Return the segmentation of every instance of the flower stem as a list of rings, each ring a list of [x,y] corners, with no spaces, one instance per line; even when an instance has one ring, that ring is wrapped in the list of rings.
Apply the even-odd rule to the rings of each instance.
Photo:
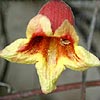
[[[82,74],[82,91],[80,92],[82,92],[81,96],[81,100],[86,100],[86,81],[87,71],[83,71]]]
[[[38,89],[37,90],[33,90],[20,92],[11,94],[4,96],[0,97],[0,100],[13,100],[20,99],[33,96],[39,95],[43,95],[42,91]],[[57,86],[57,89],[51,93],[58,93],[56,92],[66,91],[74,89],[79,89],[82,85],[82,83],[70,83],[72,84],[68,84]],[[100,81],[93,81],[89,82],[86,82],[86,86],[89,87],[100,86]]]
[[[96,21],[96,17],[98,10],[98,6],[96,5],[97,3],[95,0],[95,6],[93,16],[91,22],[90,28],[90,32],[88,38],[87,45],[87,49],[90,50],[91,48],[93,35],[95,27]],[[82,93],[81,100],[86,100],[86,81],[87,71],[83,71],[85,72],[82,72]]]
[[[8,45],[9,41],[7,33],[6,24],[6,17],[5,12],[3,6],[3,1],[0,1],[0,14],[1,28],[1,32],[3,37],[4,35],[4,44],[5,46]],[[4,63],[3,69],[0,79],[0,81],[4,82],[5,79],[9,68],[9,62],[5,60]],[[6,3],[5,2],[5,4],[6,4]],[[7,8],[6,7],[6,9],[7,9]]]

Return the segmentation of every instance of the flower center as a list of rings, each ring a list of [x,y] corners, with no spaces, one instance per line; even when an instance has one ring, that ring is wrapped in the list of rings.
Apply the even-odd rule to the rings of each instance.
[[[31,55],[37,53],[41,53],[46,59],[49,64],[53,61],[55,65],[59,57],[63,56],[67,56],[69,59],[73,59],[73,55],[75,55],[74,47],[73,44],[73,40],[72,42],[71,38],[68,38],[68,39],[64,37],[60,38],[61,37],[51,37],[41,36],[37,36],[33,38],[31,38],[29,42],[23,46],[20,47],[18,51],[19,53],[22,52],[27,54],[27,53]],[[68,37],[69,37],[70,36],[65,36]]]
[[[61,37],[60,42],[62,46],[63,46],[67,45],[71,43],[69,40],[65,39],[62,39]]]

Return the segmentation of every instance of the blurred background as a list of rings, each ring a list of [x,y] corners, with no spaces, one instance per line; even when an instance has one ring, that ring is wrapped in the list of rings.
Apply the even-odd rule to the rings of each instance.
[[[16,39],[25,37],[26,28],[28,23],[32,17],[36,15],[43,4],[47,2],[49,0],[26,0],[28,1],[22,0],[6,0],[2,1],[2,0],[0,2],[0,50],[4,48],[4,47],[12,42]],[[8,91],[9,93],[11,92],[12,93],[40,88],[40,86],[37,74],[34,65],[29,65],[12,63],[8,62],[3,59],[0,58],[0,95],[7,95]],[[75,26],[78,34],[80,38],[80,42],[79,44],[86,48],[87,48],[87,43],[89,34],[91,31],[91,24],[93,16],[94,11],[96,6],[95,0],[63,0],[71,6],[75,17]],[[81,89],[76,89],[78,90],[73,90],[56,93],[40,96],[35,96],[23,99],[17,99],[20,100],[68,100],[80,100],[81,96]],[[94,33],[93,35],[91,49],[90,51],[100,58],[100,4],[99,0],[97,0],[99,4],[98,5],[98,11],[96,15],[96,20],[94,24],[95,24],[95,28],[93,29]],[[81,82],[82,80],[82,72],[73,71],[68,69],[62,73],[57,83],[57,85],[72,83],[77,82]],[[100,87],[94,87],[92,88],[87,88],[86,100],[100,100]],[[92,68],[88,70],[86,81],[96,80],[100,80],[100,69],[99,67],[97,68]]]

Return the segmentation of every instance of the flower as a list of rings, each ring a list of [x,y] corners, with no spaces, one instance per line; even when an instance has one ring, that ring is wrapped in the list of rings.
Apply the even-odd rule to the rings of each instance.
[[[56,90],[56,83],[60,75],[66,68],[70,68],[70,69],[79,71],[83,71],[91,67],[100,65],[100,63],[99,59],[88,51],[83,48],[84,47],[78,46],[79,38],[75,30],[74,25],[74,18],[71,10],[69,6],[64,3],[63,1],[53,0],[52,0],[42,7],[42,8],[36,16],[31,19],[27,27],[26,36],[27,37],[22,39],[22,38],[17,40],[6,47],[1,51],[0,52],[0,57],[4,58],[12,62],[28,64],[35,64],[36,69],[39,76],[40,83],[42,91],[46,94],[52,92],[55,88]]]

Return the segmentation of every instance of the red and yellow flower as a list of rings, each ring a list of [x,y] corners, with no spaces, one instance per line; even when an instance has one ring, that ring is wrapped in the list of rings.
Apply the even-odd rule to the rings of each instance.
[[[67,68],[69,68],[73,70],[82,71],[94,66],[99,66],[100,64],[100,62],[98,58],[80,46],[78,46],[79,38],[76,32],[73,23],[74,25],[74,20],[72,12],[69,6],[64,3],[63,1],[53,0],[52,0],[42,7],[42,8],[36,16],[31,19],[28,25],[26,33],[26,38],[21,39],[23,38],[17,40],[6,47],[1,51],[0,52],[0,57],[7,59],[9,61],[18,63],[31,64],[35,64],[36,70],[37,68],[37,73],[38,73],[42,91],[45,93],[49,93],[56,89],[56,84],[57,80],[62,72]]]

